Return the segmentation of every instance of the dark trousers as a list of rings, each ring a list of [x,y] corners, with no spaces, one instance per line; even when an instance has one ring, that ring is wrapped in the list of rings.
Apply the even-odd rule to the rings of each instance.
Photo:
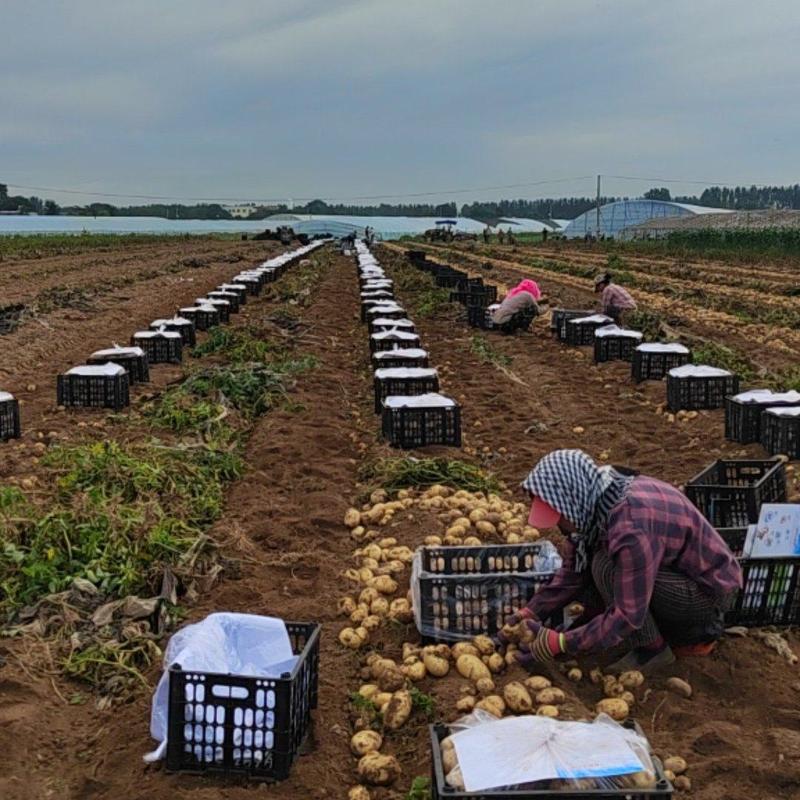
[[[641,628],[630,635],[626,643],[632,648],[645,646],[654,642],[661,636],[673,645],[691,645],[716,640],[722,635],[724,628],[724,614],[729,603],[702,592],[696,583],[681,573],[666,569],[658,571],[648,611]],[[614,576],[614,564],[605,550],[598,550],[592,558],[591,569],[594,586],[606,607],[613,604]]]

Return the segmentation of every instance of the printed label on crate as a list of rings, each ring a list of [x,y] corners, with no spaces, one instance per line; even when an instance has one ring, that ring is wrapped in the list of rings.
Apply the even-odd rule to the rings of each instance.
[[[749,529],[744,552],[745,557],[754,559],[763,558],[800,557],[800,504],[765,504],[761,507],[758,523]]]
[[[513,717],[480,724],[452,736],[467,791],[482,791],[494,788],[557,778],[570,779],[628,774],[640,771],[645,768],[627,741],[627,735],[622,727],[586,723],[557,721],[542,716]]]

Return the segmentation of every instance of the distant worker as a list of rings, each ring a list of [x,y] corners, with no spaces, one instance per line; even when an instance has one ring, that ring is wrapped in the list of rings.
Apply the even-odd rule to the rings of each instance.
[[[546,244],[548,237],[548,230],[547,228],[543,228],[542,233],[542,242]]]
[[[527,279],[520,282],[516,287],[512,288],[491,316],[492,327],[504,334],[509,334],[519,330],[528,330],[532,321],[540,312],[537,302],[542,296],[541,290],[535,281]]]
[[[513,232],[509,229],[507,232],[507,243],[510,245],[514,245],[516,244],[516,240],[512,233]]]
[[[486,245],[490,242],[490,238],[491,232],[489,226],[486,226],[483,231],[483,240]]]
[[[497,234],[498,244],[504,244],[504,232],[502,229],[498,228]]]
[[[611,273],[605,272],[595,277],[594,288],[595,293],[601,293],[601,312],[612,319],[618,325],[622,325],[627,312],[637,308],[636,302],[627,290],[616,284],[612,283]]]

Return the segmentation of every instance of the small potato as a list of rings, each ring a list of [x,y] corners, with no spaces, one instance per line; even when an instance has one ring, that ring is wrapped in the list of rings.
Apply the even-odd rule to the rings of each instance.
[[[481,539],[474,536],[467,536],[463,542],[464,546],[480,546],[482,543]]]
[[[443,644],[428,645],[423,648],[423,653],[431,653],[449,661],[451,657],[451,652],[449,646],[442,643]]]
[[[379,692],[379,687],[375,684],[363,684],[359,689],[357,693],[366,699],[371,699]]]
[[[495,651],[495,645],[491,638],[485,635],[478,635],[472,641],[472,643],[481,655],[492,655]]]
[[[690,791],[692,786],[691,780],[688,776],[684,775],[677,775],[673,783],[674,788],[680,791]]]
[[[443,677],[448,674],[450,665],[447,659],[433,653],[424,653],[422,659],[427,672],[436,677]]]
[[[442,543],[442,537],[435,535],[431,535],[424,538],[424,544],[428,546],[440,546]]]
[[[407,642],[404,642],[402,648],[402,653],[404,662],[408,657],[413,656],[420,657],[420,649],[419,645]]]
[[[340,643],[346,647],[356,650],[360,648],[365,643],[365,639],[360,636],[356,631],[356,630],[350,627],[346,627],[341,630],[338,636]]]
[[[383,671],[378,679],[378,685],[381,691],[388,692],[394,692],[404,687],[406,681],[405,676],[399,668],[390,668]]]
[[[641,687],[645,681],[644,675],[639,670],[632,670],[621,673],[619,677],[619,682],[625,689],[630,690]]]
[[[521,714],[531,712],[533,708],[533,701],[526,687],[521,683],[515,681],[506,685],[503,690],[503,697],[508,707],[515,713]]]
[[[571,668],[567,673],[567,678],[571,681],[576,683],[581,681],[583,676],[582,671],[578,668]]]
[[[389,669],[397,669],[397,664],[392,659],[384,658],[379,656],[375,658],[369,658],[367,661],[373,678],[378,679],[385,670]]]
[[[506,651],[504,659],[506,666],[513,666],[517,663],[517,659],[516,655],[518,651],[516,648],[512,650],[510,646]]]
[[[359,525],[351,529],[351,536],[354,540],[359,541],[363,539],[367,530],[363,526]]]
[[[629,717],[629,706],[625,701],[619,698],[607,698],[598,702],[595,707],[597,714],[605,713],[613,719],[617,721],[623,721]]]
[[[666,682],[666,688],[678,695],[687,699],[691,698],[692,694],[692,687],[688,682],[676,677],[671,677]]]
[[[663,763],[664,769],[672,771],[676,776],[685,772],[687,768],[687,762],[681,756],[673,756],[665,759]]]
[[[490,678],[485,677],[477,680],[476,683],[476,689],[480,695],[485,696],[490,695],[495,689],[494,681]]]
[[[355,611],[357,604],[354,598],[348,596],[340,599],[337,605],[340,614],[348,616]]]
[[[394,692],[383,713],[384,722],[384,726],[390,730],[398,730],[408,719],[412,710],[412,701],[410,693],[404,689]]]
[[[551,687],[542,690],[537,693],[535,697],[537,704],[544,705],[558,705],[563,704],[566,700],[566,695],[562,690],[556,687]]]
[[[472,696],[466,695],[459,699],[456,704],[456,710],[460,713],[467,714],[473,711],[476,704],[476,698]]]
[[[389,610],[390,605],[388,600],[384,597],[375,598],[370,605],[370,610],[372,615],[382,616],[386,616]]]
[[[362,584],[369,585],[371,581],[375,578],[373,571],[366,567],[362,567],[357,570],[358,579]]]
[[[407,624],[413,621],[413,610],[410,604],[406,598],[395,598],[389,605],[388,614],[389,618],[400,623]]]
[[[552,682],[544,676],[534,675],[536,676],[531,676],[524,680],[524,684],[529,690],[537,693],[552,686]]]
[[[466,654],[460,656],[457,660],[456,665],[458,672],[464,677],[476,682],[483,678],[490,678],[491,674],[488,668],[478,657]]]
[[[384,692],[379,692],[373,696],[372,699],[373,704],[381,711],[383,711],[391,700],[392,698],[392,693]]]
[[[492,673],[496,674],[501,672],[505,666],[505,658],[499,653],[494,653],[489,656],[485,657],[485,662]]]
[[[457,791],[465,791],[465,785],[462,772],[460,766],[457,766],[449,772],[445,777],[445,781],[449,787]]]
[[[362,756],[370,752],[378,751],[382,745],[383,739],[380,733],[374,730],[363,730],[353,735],[351,739],[350,748],[354,755]]]
[[[615,676],[609,676],[603,676],[603,690],[605,695],[610,698],[617,697],[624,693],[625,689],[617,680]]]
[[[560,713],[558,707],[554,705],[549,705],[545,704],[538,707],[536,713],[539,716],[543,716],[551,718],[557,718]]]
[[[489,713],[498,718],[502,717],[505,711],[505,701],[498,695],[490,695],[483,698],[475,704],[475,708],[481,709]]]
[[[478,656],[479,652],[473,644],[466,642],[458,642],[452,646],[452,656],[457,660],[462,655],[469,654],[467,655]]]
[[[597,685],[602,684],[604,676],[602,672],[599,668],[595,668],[590,671],[590,679],[592,684]]]
[[[350,788],[348,792],[348,800],[371,800],[370,794],[367,788],[362,785],[357,785]]]
[[[629,691],[624,691],[619,697],[627,703],[631,707],[636,703],[636,699],[633,693]]]
[[[381,624],[381,618],[376,615],[369,615],[362,620],[361,624],[363,628],[370,632],[377,630]]]
[[[344,516],[344,523],[348,528],[352,528],[359,525],[361,518],[361,514],[358,510],[354,508],[349,508],[346,512]]]
[[[369,616],[369,607],[364,604],[359,604],[350,616],[350,621],[355,625],[361,624],[366,617]]]
[[[409,680],[416,682],[423,680],[427,674],[427,670],[424,663],[416,659],[413,663],[405,665],[400,669]]]
[[[359,594],[359,604],[365,604],[369,606],[382,595],[376,589],[371,587],[365,587]]]
[[[376,752],[370,752],[360,759],[357,770],[359,778],[367,784],[377,786],[388,786],[395,782],[401,773],[400,765],[394,756],[386,755]]]

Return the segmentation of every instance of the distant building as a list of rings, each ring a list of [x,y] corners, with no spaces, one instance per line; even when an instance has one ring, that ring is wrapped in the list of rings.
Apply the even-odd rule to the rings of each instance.
[[[245,204],[231,205],[224,205],[222,206],[233,218],[246,218],[256,211],[262,208],[263,206],[253,203],[243,203]]]

